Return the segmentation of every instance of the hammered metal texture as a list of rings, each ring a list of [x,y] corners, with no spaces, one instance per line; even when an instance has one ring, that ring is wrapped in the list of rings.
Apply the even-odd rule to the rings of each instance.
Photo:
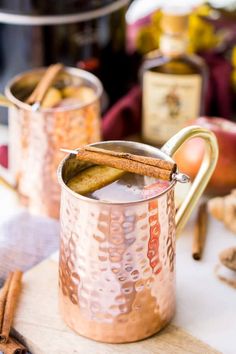
[[[65,154],[59,151],[61,147],[73,149],[83,145],[98,141],[100,140],[100,104],[98,100],[80,109],[73,109],[64,111],[42,112],[33,112],[20,108],[15,107],[9,109],[9,122],[10,136],[9,140],[10,152],[10,169],[16,179],[19,193],[22,201],[32,211],[38,214],[45,215],[56,218],[59,218],[60,188],[57,179],[57,168],[59,163]]]
[[[61,313],[65,321],[73,330],[82,335],[99,341],[117,343],[136,341],[152,335],[165,326],[171,319],[175,310],[175,220],[174,191],[170,190],[161,196],[151,201],[144,201],[134,204],[112,205],[86,201],[78,198],[67,189],[63,189],[61,203],[61,235],[59,277],[59,300]]]

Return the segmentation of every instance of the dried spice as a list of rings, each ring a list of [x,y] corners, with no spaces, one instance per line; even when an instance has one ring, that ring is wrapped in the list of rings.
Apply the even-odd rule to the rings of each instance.
[[[236,233],[236,189],[233,189],[230,194],[223,197],[219,197],[213,198],[208,202],[208,210],[210,214],[218,220],[223,222],[226,227],[234,233]]]
[[[226,249],[219,254],[219,258],[222,264],[226,266],[228,268],[234,271],[236,271],[236,247],[234,247]]]
[[[222,251],[219,255],[219,259],[221,263],[216,266],[215,271],[216,274],[219,279],[227,284],[232,287],[236,289],[236,274],[235,272],[235,277],[229,277],[221,274],[220,269],[221,271],[221,265],[225,266],[226,267],[231,270],[231,271],[236,272],[236,247],[232,247]]]

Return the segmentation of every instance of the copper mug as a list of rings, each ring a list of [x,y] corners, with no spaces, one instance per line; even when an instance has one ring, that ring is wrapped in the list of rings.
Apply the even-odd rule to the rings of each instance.
[[[62,188],[61,201],[61,229],[59,275],[59,305],[62,316],[65,321],[76,333],[98,341],[113,343],[122,343],[140,340],[150,336],[162,329],[173,317],[175,310],[175,245],[176,235],[182,228],[186,222],[192,210],[205,188],[214,170],[218,156],[218,147],[214,134],[207,130],[197,126],[191,126],[183,129],[173,137],[160,149],[139,143],[127,141],[111,141],[94,144],[94,146],[115,150],[157,157],[165,160],[172,161],[172,156],[185,140],[195,137],[202,137],[206,142],[206,152],[197,176],[192,185],[188,195],[176,214],[174,195],[175,180],[157,197],[152,197],[148,199],[134,202],[108,202],[90,199],[74,192],[67,187],[66,182],[78,172],[83,165],[72,155],[67,156],[61,163],[58,170],[58,177]]]
[[[9,106],[9,168],[10,174],[15,182],[16,188],[22,202],[26,206],[34,213],[56,218],[59,218],[60,192],[60,188],[58,184],[56,171],[59,163],[65,154],[60,151],[61,146],[76,147],[92,143],[101,140],[100,117],[100,97],[102,93],[102,83],[92,74],[80,69],[66,67],[61,75],[70,75],[73,79],[73,84],[79,84],[83,82],[94,90],[94,99],[89,103],[81,104],[81,103],[70,105],[63,107],[47,108],[43,108],[38,111],[34,111],[31,106],[25,103],[17,97],[29,86],[35,86],[42,76],[45,70],[44,68],[32,70],[21,74],[12,79],[7,86],[5,91],[6,97],[0,97],[0,104]]]

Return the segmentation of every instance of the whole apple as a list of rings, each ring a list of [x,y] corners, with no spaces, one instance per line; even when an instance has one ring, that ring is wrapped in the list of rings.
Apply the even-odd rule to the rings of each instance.
[[[227,120],[222,118],[214,117],[201,117],[191,121],[191,125],[198,125],[208,129],[215,133],[219,147],[219,157],[216,168],[206,190],[211,194],[225,194],[236,187],[236,123]],[[174,156],[176,162],[180,171],[189,175],[193,179],[196,175],[198,171],[204,154],[205,144],[203,140],[199,138],[195,138],[184,143]]]

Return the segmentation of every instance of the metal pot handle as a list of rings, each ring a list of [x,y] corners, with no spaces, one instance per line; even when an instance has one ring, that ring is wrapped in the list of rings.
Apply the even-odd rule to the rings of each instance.
[[[190,126],[185,128],[180,131],[166,142],[161,149],[164,153],[172,157],[173,155],[179,148],[184,142],[192,138],[199,137],[205,140],[206,145],[205,153],[199,170],[194,180],[191,188],[187,196],[181,205],[176,215],[176,229],[177,235],[184,226],[188,219],[193,209],[203,192],[214,171],[218,158],[218,146],[217,141],[215,136],[212,132],[207,129],[203,128],[199,126]]]

